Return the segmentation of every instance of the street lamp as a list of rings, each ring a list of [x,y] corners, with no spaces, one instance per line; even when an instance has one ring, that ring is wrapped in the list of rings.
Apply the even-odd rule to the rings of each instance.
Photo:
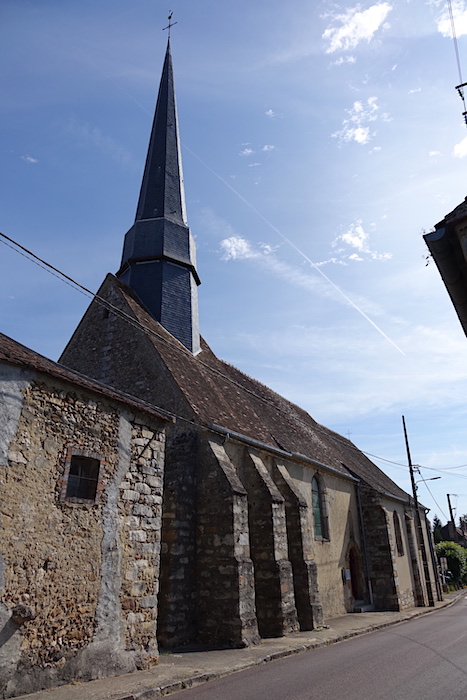
[[[421,478],[421,479],[414,481],[415,485],[421,482],[425,482],[435,480],[441,479],[443,477],[439,476],[435,476],[437,477],[433,477],[426,479]]]

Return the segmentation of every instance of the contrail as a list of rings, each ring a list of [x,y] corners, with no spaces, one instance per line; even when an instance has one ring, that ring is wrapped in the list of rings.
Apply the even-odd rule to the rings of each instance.
[[[227,181],[207,164],[187,146],[183,144],[185,149],[229,189],[248,207],[274,231],[321,275],[360,315],[364,318],[398,351],[405,356],[403,351],[372,319],[347,296],[344,291],[337,286],[295,243],[288,238],[273,224],[253,205],[244,197]],[[150,115],[150,111],[110,76],[101,69],[93,62],[83,52],[83,56],[87,61],[104,75],[116,88],[130,99],[141,109],[146,113]]]
[[[274,231],[305,260],[357,311],[364,318],[398,351],[405,356],[403,351],[358,305],[323,272],[321,268],[317,265],[292,241],[286,236],[273,224],[252,204],[242,195],[226,180],[208,165],[188,147],[184,144],[184,148],[228,188],[247,206]]]

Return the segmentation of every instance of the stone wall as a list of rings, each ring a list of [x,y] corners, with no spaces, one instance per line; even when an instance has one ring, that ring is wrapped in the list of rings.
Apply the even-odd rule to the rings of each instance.
[[[199,637],[201,641],[222,646],[242,647],[259,641],[255,602],[255,577],[250,552],[247,493],[239,478],[235,467],[227,454],[221,441],[213,434],[205,434],[200,441],[199,451],[197,545],[198,617]]]
[[[125,649],[137,652],[137,668],[149,667],[158,654],[156,635],[157,628],[162,512],[164,448],[164,434],[159,430],[147,427],[147,421],[144,423],[133,421],[131,425],[131,459],[123,481],[119,483],[120,495],[118,506],[123,527],[121,531],[122,551],[121,569],[123,573],[120,595],[120,602],[126,624],[125,635]]]
[[[406,517],[404,504],[398,504],[387,502],[385,503],[388,513],[388,517],[391,527],[391,537],[390,539],[393,551],[393,561],[395,570],[397,574],[397,581],[399,601],[399,605],[401,610],[414,607],[416,603],[414,591],[415,585],[411,562],[411,553],[405,521]]]
[[[405,516],[405,526],[410,557],[414,586],[414,601],[417,606],[422,607],[426,605],[426,594],[422,579],[423,565],[420,555],[417,534],[417,526],[412,514],[406,511]]]
[[[323,612],[319,593],[317,565],[313,558],[313,542],[312,537],[311,514],[306,500],[294,483],[288,472],[284,460],[270,459],[272,475],[275,482],[284,499],[286,516],[288,548],[289,558],[292,565],[295,600],[300,631],[315,629],[323,624]]]
[[[311,563],[311,572],[307,574],[309,590],[313,604],[319,606],[313,611],[316,616],[316,625],[322,624],[322,620],[346,614],[346,589],[342,576],[342,569],[346,567],[346,558],[349,546],[353,540],[360,546],[357,501],[353,481],[342,478],[335,474],[319,469],[312,464],[284,459],[277,464],[282,464],[296,493],[300,495],[307,507],[301,508],[302,530],[306,552],[306,561]],[[312,478],[318,476],[322,494],[322,503],[327,529],[327,537],[316,538],[314,532],[312,506]]]
[[[39,374],[37,378],[16,386],[16,405],[20,407],[16,422],[16,430],[8,435],[7,457],[0,460],[0,559],[1,565],[0,596],[0,691],[7,697],[59,684],[74,679],[86,680],[148,666],[157,661],[157,646],[155,642],[164,454],[164,422],[151,415],[136,416],[122,406],[63,382]],[[98,493],[93,501],[66,498],[66,467],[70,449],[86,454],[98,455],[101,462]],[[10,367],[7,371],[21,378],[25,374]],[[9,382],[10,400],[13,383]]]
[[[239,465],[242,481],[248,494],[248,515],[250,535],[251,552],[255,573],[256,604],[259,632],[262,637],[279,636],[299,630],[295,600],[292,566],[288,557],[287,525],[284,498],[274,483],[263,461],[255,451],[245,449],[242,461]]]
[[[382,507],[379,495],[368,487],[362,484],[361,490],[362,498],[362,508],[369,562],[369,572],[373,595],[374,606],[378,610],[400,610],[401,603],[399,593],[397,575],[390,522],[386,510]]]
[[[174,425],[167,437],[165,480],[163,503],[163,514],[160,595],[161,603],[158,630],[158,636],[160,647],[171,648],[185,644],[195,639],[197,635],[196,588],[196,578],[195,565],[197,526],[196,522],[197,478],[196,474],[198,441],[197,433],[185,424]]]
[[[89,306],[62,355],[59,361],[69,367],[130,395],[135,396],[153,406],[193,419],[194,414],[180,390],[170,376],[165,365],[154,348],[148,335],[143,331],[131,324],[132,313],[116,289],[113,275],[108,275],[98,291],[99,298],[103,298],[125,314],[125,318],[110,312],[98,302],[94,301]]]

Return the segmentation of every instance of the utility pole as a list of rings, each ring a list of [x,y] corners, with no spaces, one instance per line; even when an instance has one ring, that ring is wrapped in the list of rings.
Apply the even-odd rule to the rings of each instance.
[[[412,487],[415,510],[416,525],[417,529],[419,546],[421,553],[423,565],[425,580],[429,606],[434,608],[434,601],[427,556],[418,501],[417,494],[417,488],[414,475],[414,471],[411,458],[404,415],[402,418],[405,440]],[[436,568],[434,574],[436,577]]]
[[[447,494],[447,497],[450,515],[451,520],[450,521],[452,524],[452,532],[451,534],[452,538],[452,542],[453,540],[456,544],[458,541],[457,532],[453,513],[453,509],[451,503],[450,496],[455,494]]]

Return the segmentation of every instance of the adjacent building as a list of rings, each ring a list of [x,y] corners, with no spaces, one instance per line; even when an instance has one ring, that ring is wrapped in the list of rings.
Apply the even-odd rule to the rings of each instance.
[[[458,206],[436,225],[434,231],[424,235],[424,239],[437,266],[457,314],[463,330],[467,335],[467,197],[466,200]]]
[[[157,662],[158,650],[156,639],[165,439],[165,428],[172,420],[155,408],[102,385],[50,361],[0,334],[0,697],[10,697],[73,680],[86,680],[148,667]]]

